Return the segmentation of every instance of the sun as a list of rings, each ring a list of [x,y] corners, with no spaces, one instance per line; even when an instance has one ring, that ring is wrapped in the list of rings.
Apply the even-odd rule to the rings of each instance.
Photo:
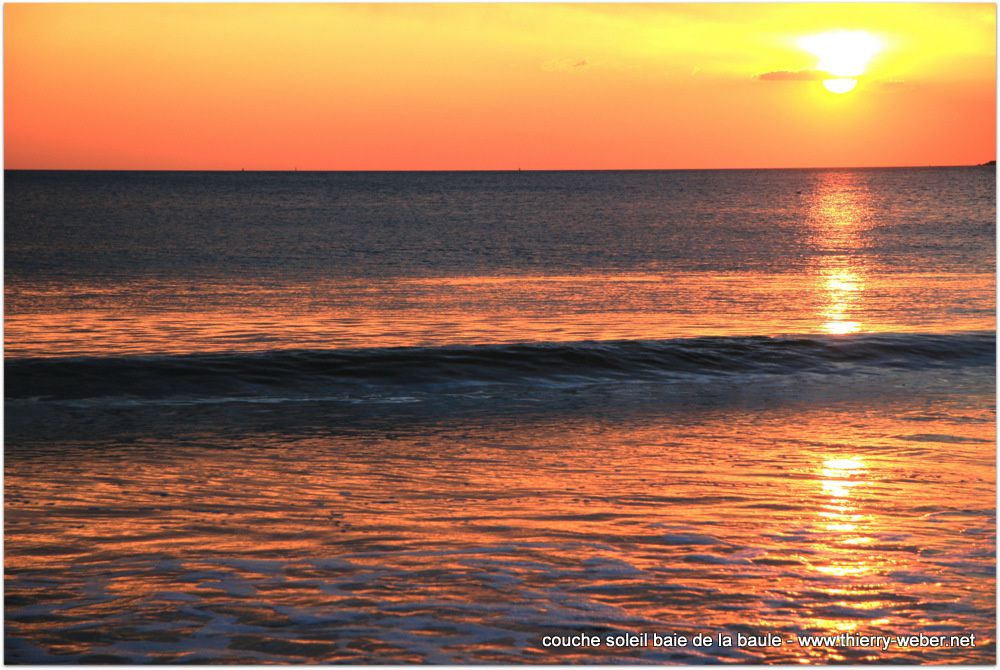
[[[833,79],[826,79],[822,82],[824,87],[829,91],[833,93],[840,94],[847,93],[851,91],[857,86],[858,80],[854,78],[837,78]]]
[[[815,69],[831,76],[823,80],[824,87],[832,93],[843,94],[851,91],[856,87],[859,77],[864,74],[869,62],[883,47],[879,39],[864,31],[833,31],[802,38],[799,42],[799,46],[819,59]]]

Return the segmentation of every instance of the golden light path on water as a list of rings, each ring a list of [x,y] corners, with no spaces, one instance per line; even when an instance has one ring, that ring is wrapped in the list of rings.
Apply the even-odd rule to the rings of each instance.
[[[862,331],[863,326],[853,315],[863,311],[864,292],[866,287],[863,255],[857,253],[861,240],[861,231],[870,217],[870,211],[863,185],[857,182],[851,174],[831,177],[820,185],[813,197],[811,212],[816,246],[823,251],[818,257],[818,293],[824,296],[825,304],[822,311],[822,329],[830,334],[841,335]]]

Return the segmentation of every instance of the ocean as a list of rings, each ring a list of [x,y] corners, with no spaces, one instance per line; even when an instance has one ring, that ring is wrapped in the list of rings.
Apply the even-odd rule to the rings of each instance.
[[[995,663],[996,616],[996,290],[995,168],[668,171],[327,173],[297,172],[5,172],[5,480],[5,654],[12,663],[867,663]],[[860,646],[859,635],[893,640],[884,646]],[[941,642],[905,643],[912,634]]]

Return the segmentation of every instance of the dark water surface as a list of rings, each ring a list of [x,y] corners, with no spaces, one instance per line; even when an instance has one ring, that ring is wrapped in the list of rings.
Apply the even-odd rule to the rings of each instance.
[[[5,641],[8,662],[668,662],[995,662],[995,173],[983,168],[920,169],[535,173],[5,173]],[[782,647],[545,648],[543,635],[583,633],[780,634]],[[975,646],[867,648],[798,644],[797,635],[972,635]]]

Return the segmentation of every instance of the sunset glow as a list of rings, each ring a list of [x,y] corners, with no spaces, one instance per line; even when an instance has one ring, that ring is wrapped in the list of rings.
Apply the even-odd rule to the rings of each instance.
[[[992,5],[890,4],[683,5],[503,4],[424,5],[226,4],[8,4],[5,8],[5,167],[10,168],[251,169],[443,169],[690,168],[971,164],[995,158],[995,9]]]

